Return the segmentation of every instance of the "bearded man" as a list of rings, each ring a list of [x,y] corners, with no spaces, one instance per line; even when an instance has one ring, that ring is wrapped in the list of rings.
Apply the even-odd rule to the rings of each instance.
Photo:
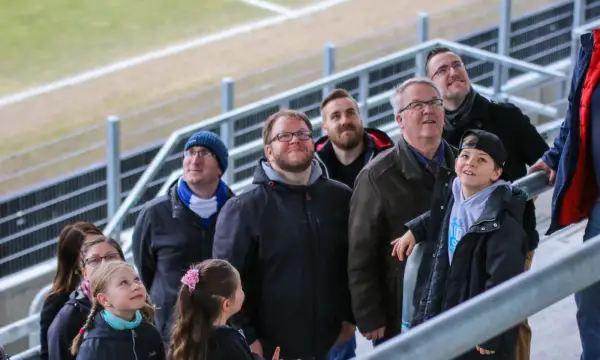
[[[316,142],[317,157],[328,177],[341,182],[352,188],[359,173],[366,164],[382,151],[392,147],[394,143],[385,132],[372,128],[363,128],[362,122],[357,101],[345,89],[336,89],[324,98],[320,107],[322,119],[322,129],[328,133]]]
[[[270,360],[276,348],[280,346],[282,359],[304,359],[327,360],[331,349],[350,340],[354,333],[347,269],[348,253],[348,220],[351,191],[347,186],[327,178],[314,157],[313,129],[306,115],[298,111],[284,110],[270,116],[265,122],[263,137],[265,157],[260,160],[254,174],[253,185],[240,195],[231,199],[223,208],[216,227],[212,257],[228,260],[239,272],[246,298],[239,313],[233,318],[233,323],[241,328],[253,352]]]

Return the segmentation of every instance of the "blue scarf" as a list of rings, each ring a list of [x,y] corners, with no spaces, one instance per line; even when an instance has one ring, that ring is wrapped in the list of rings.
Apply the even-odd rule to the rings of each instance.
[[[106,310],[101,311],[101,315],[105,322],[115,330],[125,330],[125,329],[129,330],[137,328],[140,324],[142,320],[141,312],[138,309],[135,314],[135,319],[132,321],[127,321],[117,316]]]
[[[210,216],[206,218],[200,216],[202,226],[206,228],[210,226],[213,222],[214,215],[220,210],[226,201],[228,197],[228,189],[226,184],[222,181],[220,181],[215,196],[216,205],[216,209],[215,213]],[[177,187],[177,191],[179,198],[188,209],[191,209],[191,204],[198,201],[202,201],[198,197],[194,195],[186,182],[184,180],[182,176],[178,182]]]

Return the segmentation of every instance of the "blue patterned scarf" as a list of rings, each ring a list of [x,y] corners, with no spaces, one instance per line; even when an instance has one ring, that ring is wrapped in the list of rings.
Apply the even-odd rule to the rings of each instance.
[[[177,192],[180,199],[186,207],[187,207],[201,218],[202,226],[206,228],[210,226],[213,222],[214,215],[219,211],[226,201],[228,197],[228,187],[223,181],[219,181],[219,185],[215,194],[212,199],[202,199],[193,194],[188,184],[184,180],[182,176],[177,183]],[[213,209],[207,212],[206,208]]]
[[[106,310],[104,310],[100,313],[102,317],[109,326],[116,330],[125,330],[125,329],[129,330],[137,328],[140,324],[142,320],[142,316],[140,311],[138,309],[135,313],[135,318],[131,321],[127,321],[117,316]]]

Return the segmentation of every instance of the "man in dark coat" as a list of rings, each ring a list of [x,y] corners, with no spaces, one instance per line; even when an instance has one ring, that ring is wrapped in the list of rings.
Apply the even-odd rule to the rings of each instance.
[[[403,235],[405,231],[404,224],[429,209],[437,169],[441,166],[453,167],[455,156],[453,149],[442,138],[444,115],[441,93],[435,84],[428,79],[410,79],[399,86],[392,95],[391,102],[397,122],[403,130],[402,137],[395,146],[385,151],[366,165],[357,178],[351,202],[349,225],[350,232],[349,277],[352,302],[357,325],[363,335],[377,344],[400,333],[402,312],[404,264],[390,255],[392,251],[391,241]]]
[[[544,153],[548,148],[546,142],[531,123],[529,118],[517,107],[509,103],[499,103],[491,101],[474,91],[471,85],[469,77],[462,59],[448,48],[435,48],[428,55],[426,65],[427,76],[439,86],[444,95],[445,123],[443,136],[451,145],[456,146],[467,129],[481,129],[492,133],[499,137],[503,143],[508,155],[505,167],[509,176],[506,180],[513,181],[526,175],[527,171],[527,165],[533,165]],[[530,268],[534,252],[539,242],[539,235],[536,229],[535,203],[531,200],[526,203],[523,221],[523,225],[528,235],[528,253],[525,271]],[[531,337],[531,330],[526,320],[522,326],[520,331],[517,354],[517,360],[529,360]]]
[[[167,194],[156,198],[145,204],[138,217],[133,234],[133,251],[134,262],[146,287],[149,291],[153,302],[157,305],[156,324],[165,344],[169,341],[173,313],[180,285],[180,278],[193,264],[211,258],[216,221],[221,208],[234,194],[221,179],[222,174],[226,171],[228,163],[228,152],[223,142],[213,132],[201,131],[190,137],[184,148],[183,169],[184,175],[170,187]]]
[[[285,109],[266,119],[263,135],[266,158],[259,161],[251,187],[227,203],[218,220],[214,243],[213,256],[230,262],[238,269],[246,295],[241,311],[232,321],[241,327],[252,350],[267,359],[271,359],[276,346],[281,347],[281,357],[285,359],[297,359],[326,360],[332,347],[346,342],[355,334],[348,285],[347,261],[348,247],[348,215],[351,190],[343,184],[326,178],[314,156],[314,146],[311,123],[305,114]]]
[[[316,142],[316,152],[315,156],[319,161],[328,177],[341,182],[352,188],[359,173],[365,165],[381,152],[393,146],[393,142],[386,133],[377,129],[363,127],[358,104],[351,94],[343,89],[335,89],[323,99],[320,107],[322,119],[322,129],[328,133]],[[355,358],[356,340],[354,336],[349,342],[331,351],[331,360],[347,360]]]

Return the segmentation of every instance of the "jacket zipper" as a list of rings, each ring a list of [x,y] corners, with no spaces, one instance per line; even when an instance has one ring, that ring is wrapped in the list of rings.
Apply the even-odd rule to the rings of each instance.
[[[462,241],[467,235],[472,234],[476,234],[476,232],[472,231],[467,231],[461,238],[457,244],[456,248],[454,252],[456,254],[457,251]],[[472,225],[471,224],[471,228],[476,227],[486,222],[496,221],[496,219],[483,219],[485,220],[480,220]],[[442,307],[444,307],[446,302],[446,292],[444,292],[444,294],[442,298]],[[449,275],[451,272],[454,261],[450,262],[447,274]],[[445,288],[447,288],[447,284],[448,278],[446,278],[446,281]]]
[[[136,347],[136,343],[135,341],[136,335],[135,330],[132,329],[131,331],[132,335],[133,348],[133,352],[135,360],[139,360],[138,359],[135,347]]]
[[[313,285],[312,297],[313,317],[312,326],[314,327],[316,323],[316,302],[315,300],[316,296],[315,292],[318,291],[316,271],[316,266],[318,266],[318,257],[317,252],[314,247],[312,242],[309,242],[310,249],[312,255],[311,278]],[[311,217],[310,204],[311,198],[307,190],[305,193],[305,207],[309,230],[309,237],[313,232],[312,215]],[[313,339],[312,345],[314,353],[316,348],[315,344]],[[318,223],[316,231],[318,240]],[[314,329],[315,332],[318,329]]]

